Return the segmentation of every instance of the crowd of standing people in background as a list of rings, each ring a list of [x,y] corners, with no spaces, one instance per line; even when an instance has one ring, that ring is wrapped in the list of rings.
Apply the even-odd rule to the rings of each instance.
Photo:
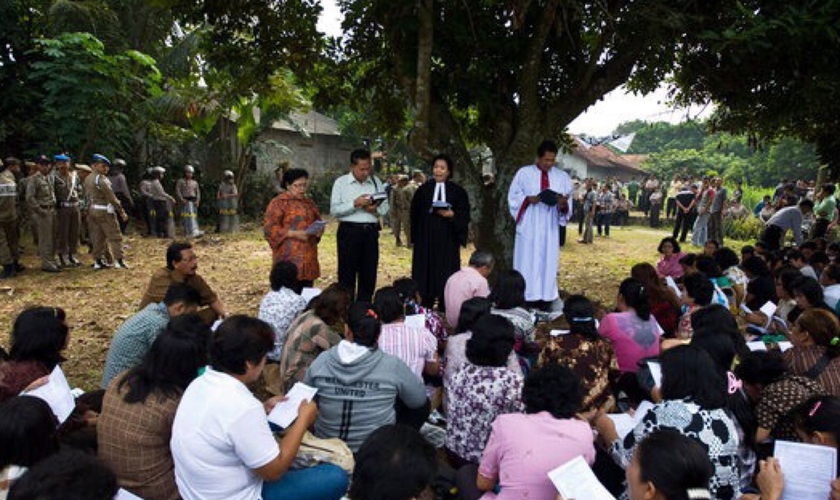
[[[0,263],[3,267],[0,278],[10,278],[26,269],[20,262],[21,238],[25,232],[30,231],[40,259],[40,269],[45,272],[57,273],[63,268],[81,266],[81,247],[87,245],[92,256],[94,269],[128,268],[123,256],[124,239],[131,216],[136,216],[145,225],[140,230],[146,236],[174,239],[176,213],[183,227],[183,235],[189,239],[204,235],[198,224],[198,209],[202,200],[200,184],[194,178],[195,168],[189,164],[184,167],[183,176],[175,184],[175,196],[168,194],[162,183],[166,170],[162,167],[151,167],[146,170],[138,187],[139,197],[137,203],[125,176],[126,163],[123,159],[110,160],[102,154],[92,154],[90,165],[75,162],[66,154],[56,154],[52,158],[42,155],[26,162],[10,157],[0,161]],[[226,170],[216,196],[218,209],[218,232],[236,232],[239,224],[238,195],[233,172]]]

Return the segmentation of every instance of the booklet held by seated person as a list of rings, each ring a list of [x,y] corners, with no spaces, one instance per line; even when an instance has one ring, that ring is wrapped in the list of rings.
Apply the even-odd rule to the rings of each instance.
[[[305,400],[312,401],[318,390],[301,382],[297,382],[286,395],[287,399],[276,404],[268,416],[268,420],[282,428],[286,428],[296,420],[301,402]]]

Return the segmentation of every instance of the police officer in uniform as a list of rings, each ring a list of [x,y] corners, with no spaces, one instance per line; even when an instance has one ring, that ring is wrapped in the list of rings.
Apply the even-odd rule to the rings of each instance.
[[[58,205],[56,220],[56,250],[58,254],[58,261],[61,267],[77,267],[80,263],[76,257],[79,242],[80,230],[80,181],[76,173],[70,170],[70,159],[67,155],[61,154],[54,157],[55,165],[55,171],[53,177],[53,182]]]
[[[40,156],[35,160],[37,171],[30,177],[26,187],[26,202],[33,221],[38,240],[38,251],[41,261],[41,271],[56,273],[61,271],[54,259],[55,250],[54,243],[56,197],[53,186],[48,176],[51,169],[50,160],[45,156]]]
[[[5,162],[0,162],[0,263],[3,267],[0,278],[7,278],[12,277],[17,273],[18,247],[17,190],[15,175],[9,169]]]
[[[94,269],[102,269],[110,266],[104,259],[107,244],[115,260],[114,267],[128,269],[123,259],[122,236],[117,215],[123,220],[128,219],[127,215],[112,189],[111,184],[107,176],[111,164],[108,158],[100,154],[94,154],[92,165],[93,173],[84,180],[85,192],[89,202],[89,212],[88,216],[90,236],[93,244]]]

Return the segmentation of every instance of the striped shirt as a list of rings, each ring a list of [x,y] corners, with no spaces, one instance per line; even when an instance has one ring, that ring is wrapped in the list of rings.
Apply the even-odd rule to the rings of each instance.
[[[434,336],[425,328],[408,327],[403,323],[382,324],[382,329],[378,344],[381,350],[400,359],[421,379],[425,363],[434,361],[437,349],[437,342]]]

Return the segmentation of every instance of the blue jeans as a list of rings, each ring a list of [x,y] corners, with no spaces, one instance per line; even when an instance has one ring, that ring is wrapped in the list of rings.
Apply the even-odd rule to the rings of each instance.
[[[348,487],[349,481],[347,473],[337,466],[330,464],[320,464],[314,467],[299,469],[290,469],[277,481],[263,482],[262,495],[263,500],[339,500],[345,493]]]

